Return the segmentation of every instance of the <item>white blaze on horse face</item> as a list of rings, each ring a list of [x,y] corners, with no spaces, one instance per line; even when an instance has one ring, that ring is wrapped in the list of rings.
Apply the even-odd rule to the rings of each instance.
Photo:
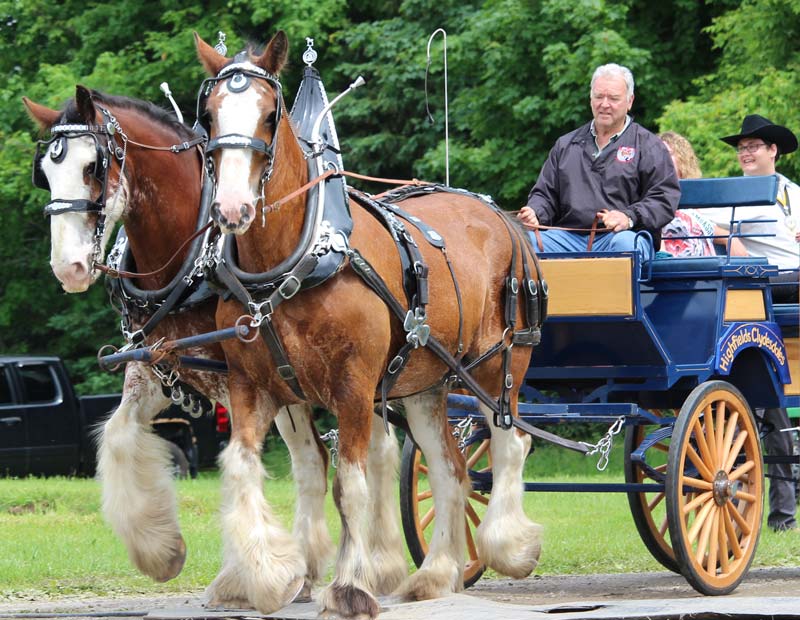
[[[93,247],[94,225],[95,218],[86,213],[68,212],[50,216],[51,236],[51,268],[67,293],[84,292],[98,276],[91,274],[90,264]],[[56,143],[50,146],[41,161],[41,167],[49,182],[52,200],[90,200],[91,187],[84,182],[84,169],[95,161],[96,150],[94,141],[88,137],[79,137],[68,140],[68,151],[64,159],[57,163],[50,156],[50,151]]]
[[[250,184],[253,153],[252,149],[226,148],[221,150],[218,172],[216,200],[219,204],[220,215],[225,218],[227,231],[239,234],[245,232],[255,217],[255,206],[258,189]],[[260,96],[256,89],[251,87],[239,93],[230,93],[225,82],[220,85],[221,103],[217,112],[218,136],[233,134],[255,137],[261,115],[259,104]]]

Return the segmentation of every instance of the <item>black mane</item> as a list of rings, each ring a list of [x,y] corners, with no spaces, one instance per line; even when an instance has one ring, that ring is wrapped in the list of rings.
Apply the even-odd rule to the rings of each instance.
[[[137,111],[147,116],[155,122],[176,132],[181,139],[191,139],[197,137],[191,129],[177,120],[172,112],[159,107],[149,102],[129,97],[110,95],[92,89],[92,100],[102,105],[111,107]],[[78,111],[75,99],[70,99],[63,109],[60,122],[70,124],[79,124],[84,122]]]

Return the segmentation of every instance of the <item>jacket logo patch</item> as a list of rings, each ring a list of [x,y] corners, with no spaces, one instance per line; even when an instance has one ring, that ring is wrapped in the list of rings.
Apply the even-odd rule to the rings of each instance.
[[[618,149],[616,156],[617,161],[624,163],[630,162],[635,156],[637,150],[633,147],[623,146]]]

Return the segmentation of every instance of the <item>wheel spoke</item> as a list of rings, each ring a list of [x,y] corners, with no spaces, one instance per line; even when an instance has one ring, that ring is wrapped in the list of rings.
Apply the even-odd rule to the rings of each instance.
[[[432,498],[432,492],[430,489],[425,491],[421,492],[417,495],[417,501],[420,502]]]
[[[742,532],[744,536],[750,535],[752,531],[751,527],[744,518],[739,512],[736,506],[729,502],[725,504],[728,509],[728,512],[739,527]]]
[[[701,425],[699,420],[695,420],[693,427],[693,436],[695,437],[700,453],[704,462],[713,463],[712,455],[710,451]]]
[[[655,509],[658,504],[663,501],[666,495],[662,490],[661,492],[657,493],[655,497],[647,504],[648,508],[651,512]]]
[[[710,502],[707,516],[703,523],[695,554],[695,558],[698,564],[702,565],[708,549],[714,522],[714,517],[717,512],[717,507],[714,502]]]
[[[712,491],[708,491],[698,495],[683,507],[683,511],[684,515],[688,514],[693,510],[713,497]]]
[[[490,498],[487,496],[480,493],[476,491],[472,491],[469,495],[469,499],[476,501],[484,505],[488,506]]]
[[[714,417],[712,411],[712,404],[710,403],[705,408],[703,417],[705,432],[705,437],[711,458],[710,462],[712,466],[717,464],[716,442],[714,424]]]
[[[431,507],[426,513],[420,520],[420,529],[424,531],[428,527],[432,521],[435,515],[435,507]]]
[[[731,415],[727,423],[727,428],[725,433],[724,442],[725,447],[721,459],[721,463],[726,464],[729,457],[734,434],[737,428],[739,413],[734,410]]]
[[[419,472],[423,473],[427,475],[428,474],[428,470],[427,466],[421,463],[420,462],[418,466]]]
[[[739,545],[739,540],[734,528],[731,517],[725,520],[725,529],[727,534],[727,538],[730,544],[730,549],[736,559],[740,559],[742,557],[743,553]],[[732,517],[734,521],[740,516],[734,506],[729,502],[725,504],[724,508],[730,517],[735,514],[738,517]]]
[[[721,573],[724,574],[728,572],[729,568],[729,562],[728,557],[729,553],[727,531],[727,526],[728,522],[724,515],[724,508],[720,512],[720,524],[718,528],[719,550],[719,560]]]
[[[689,477],[684,475],[682,478],[682,484],[696,489],[708,490],[709,491],[714,489],[712,483],[707,481]]]
[[[726,403],[723,399],[717,402],[715,426],[715,434],[716,444],[715,449],[717,460],[715,461],[715,465],[720,466],[724,461],[722,457],[723,453],[723,447],[725,424]]]
[[[755,466],[755,462],[751,460],[745,462],[734,470],[728,476],[729,480],[737,480],[753,469]]]
[[[465,511],[468,517],[476,527],[480,524],[481,520],[480,516],[478,515],[473,506],[466,502],[465,507]]]
[[[468,557],[472,560],[478,559],[478,554],[468,519],[465,518],[465,526],[466,540],[468,552]]]
[[[698,471],[703,478],[710,483],[714,480],[714,476],[700,457],[691,445],[687,445],[687,455],[693,464],[697,467]]]
[[[694,543],[700,533],[701,529],[704,525],[714,505],[714,501],[709,501],[702,508],[697,515],[687,536],[687,540],[690,545]]]
[[[735,498],[740,501],[743,500],[752,504],[756,502],[756,496],[750,493],[740,490],[736,492]]]
[[[737,437],[732,447],[727,460],[723,465],[723,470],[729,474],[744,444],[748,437],[748,431],[742,430]]]
[[[720,522],[720,511],[719,507],[715,506],[713,517],[712,526],[710,531],[708,556],[706,566],[707,572],[712,575],[715,575],[718,561],[719,540]]]
[[[484,439],[479,446],[475,448],[474,452],[470,455],[466,462],[467,469],[472,469],[477,461],[485,454],[490,445],[490,440]]]

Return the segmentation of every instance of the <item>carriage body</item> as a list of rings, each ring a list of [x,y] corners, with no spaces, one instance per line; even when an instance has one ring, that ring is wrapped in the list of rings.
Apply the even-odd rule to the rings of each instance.
[[[732,591],[746,574],[757,545],[763,511],[763,462],[782,462],[779,457],[761,456],[760,440],[764,430],[759,414],[762,409],[800,406],[800,310],[797,303],[773,304],[769,278],[779,270],[761,257],[659,258],[640,264],[638,253],[584,253],[540,255],[542,269],[550,291],[548,316],[521,390],[519,412],[525,422],[557,432],[560,424],[598,422],[625,429],[625,482],[597,483],[525,482],[526,491],[586,492],[626,492],[634,520],[645,545],[662,565],[683,575],[700,592],[719,595]],[[696,180],[684,188],[682,206],[773,204],[778,185],[773,177]],[[453,425],[463,429],[465,421],[480,420],[473,397],[451,393],[448,412]],[[472,466],[473,496],[491,492],[491,471]],[[477,421],[463,446],[467,454],[488,440],[488,434]],[[413,521],[406,515],[420,510],[404,498],[404,525]],[[415,546],[406,526],[412,556]]]

